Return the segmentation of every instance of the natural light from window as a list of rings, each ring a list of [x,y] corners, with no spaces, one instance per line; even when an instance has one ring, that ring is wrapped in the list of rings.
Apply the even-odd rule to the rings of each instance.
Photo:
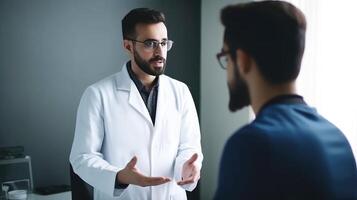
[[[298,92],[303,95],[306,101],[312,106],[317,108],[318,112],[341,129],[351,144],[355,157],[357,157],[357,50],[357,14],[356,10],[357,6],[357,1],[351,0],[343,0],[339,1],[327,0],[287,0],[303,11],[307,19],[307,30],[306,47],[302,65],[302,69],[297,82],[298,86]]]

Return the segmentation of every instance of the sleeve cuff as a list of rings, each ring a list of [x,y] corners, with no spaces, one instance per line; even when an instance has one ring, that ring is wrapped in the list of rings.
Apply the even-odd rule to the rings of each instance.
[[[187,191],[191,192],[192,191],[196,188],[198,181],[195,181],[194,183],[183,185],[180,187]]]
[[[118,179],[116,175],[115,182],[115,189],[126,189],[129,185],[130,184],[125,184],[121,183]]]

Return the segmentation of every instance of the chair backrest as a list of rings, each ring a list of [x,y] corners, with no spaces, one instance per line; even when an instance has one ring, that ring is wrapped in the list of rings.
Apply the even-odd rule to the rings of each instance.
[[[93,200],[93,187],[88,184],[83,180],[74,172],[71,163],[70,166],[70,172],[71,184],[72,196],[72,200]]]

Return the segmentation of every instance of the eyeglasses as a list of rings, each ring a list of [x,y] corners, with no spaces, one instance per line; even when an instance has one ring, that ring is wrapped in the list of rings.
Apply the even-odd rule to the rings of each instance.
[[[230,52],[228,51],[224,51],[223,48],[221,52],[216,54],[216,56],[221,68],[223,69],[227,69],[228,60],[227,55]]]
[[[141,43],[144,44],[144,49],[148,51],[153,51],[157,49],[160,44],[162,46],[160,47],[166,48],[166,51],[168,51],[172,48],[173,44],[173,41],[171,40],[164,40],[160,42],[160,41],[152,39],[148,39],[144,41],[140,41],[133,39],[127,38],[127,40],[128,40]]]

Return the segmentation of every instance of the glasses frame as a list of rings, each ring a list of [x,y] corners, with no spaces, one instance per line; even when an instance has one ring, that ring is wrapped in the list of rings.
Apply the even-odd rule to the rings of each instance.
[[[220,67],[225,70],[227,69],[227,66],[223,64],[221,60],[223,57],[227,57],[227,56],[230,52],[231,51],[227,50],[226,51],[222,49],[221,52],[217,53],[216,56],[217,59],[219,64],[220,64]]]
[[[166,51],[170,51],[172,48],[174,41],[170,40],[164,40],[160,42],[160,41],[153,39],[149,39],[142,41],[137,40],[129,38],[126,38],[126,40],[130,40],[131,41],[140,43],[144,44],[144,48],[148,50],[152,51],[156,50],[159,46],[160,45],[162,46],[160,47],[165,47],[167,48]],[[146,42],[148,41],[155,42],[156,46],[155,44],[156,47],[151,48],[151,47],[146,46]],[[170,48],[167,47],[171,46],[170,47]],[[166,46],[165,44],[166,42]]]

